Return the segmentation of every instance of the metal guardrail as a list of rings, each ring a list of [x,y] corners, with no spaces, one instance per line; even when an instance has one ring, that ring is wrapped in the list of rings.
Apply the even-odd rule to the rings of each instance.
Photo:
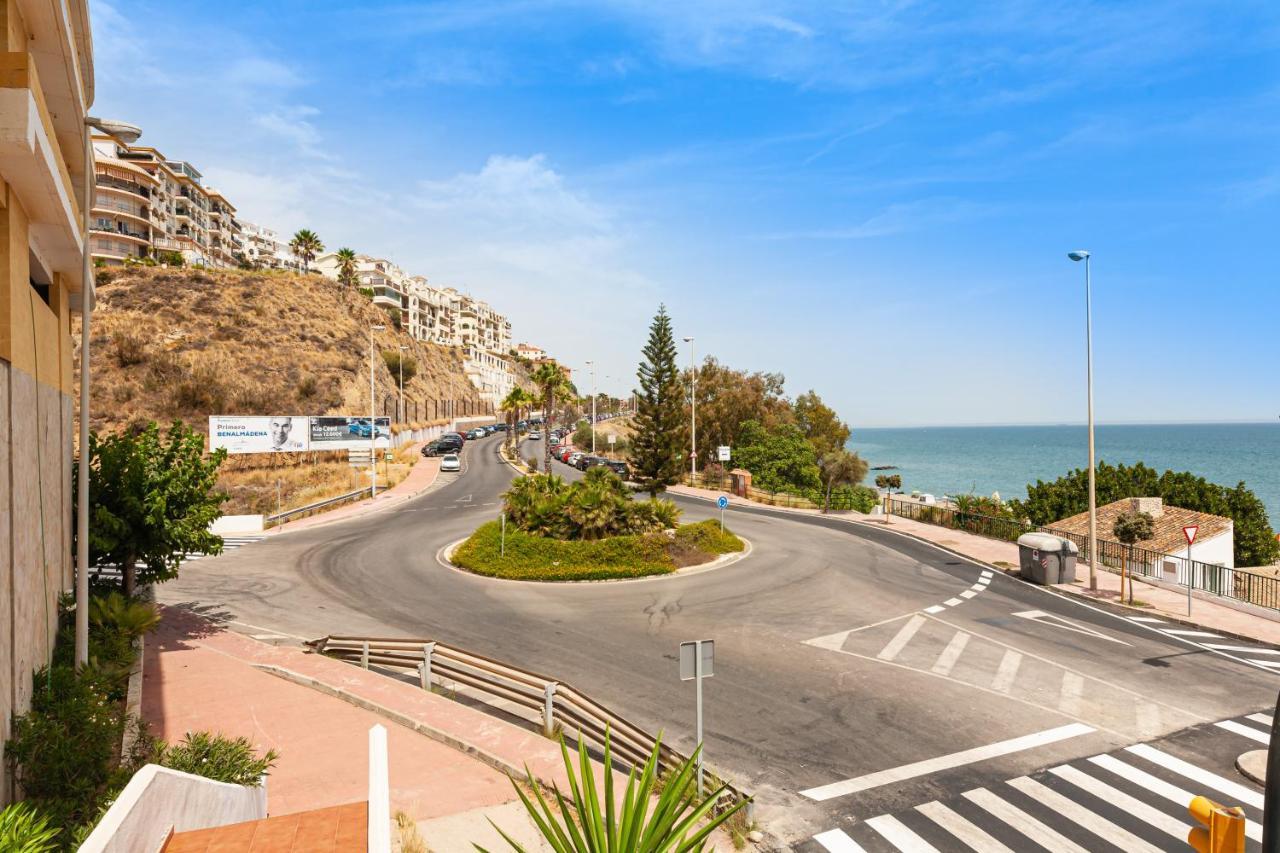
[[[1098,566],[1117,574],[1127,565],[1128,571],[1136,576],[1168,581],[1217,596],[1280,611],[1280,578],[1204,562],[1106,539],[1098,538]],[[1014,541],[1025,532],[1043,532],[1071,540],[1078,546],[1081,561],[1090,561],[1087,536],[1049,526],[1040,526],[1013,519],[993,517],[944,505],[921,504],[910,500],[893,498],[888,501],[890,514],[992,538]]]
[[[632,765],[644,765],[658,741],[655,737],[566,683],[433,640],[408,638],[386,638],[330,635],[305,643],[316,652],[362,665],[415,671],[422,689],[454,682],[540,715],[543,734],[551,738],[559,731],[576,735],[601,750],[608,730],[613,753]],[[664,743],[659,745],[658,764],[660,772],[670,771],[689,759]],[[748,792],[726,781],[728,794],[733,801],[750,800]],[[723,777],[708,770],[714,781]]]
[[[265,521],[269,523],[277,523],[340,503],[359,498],[367,493],[371,493],[371,487],[363,487],[354,491],[274,514],[266,517]]]

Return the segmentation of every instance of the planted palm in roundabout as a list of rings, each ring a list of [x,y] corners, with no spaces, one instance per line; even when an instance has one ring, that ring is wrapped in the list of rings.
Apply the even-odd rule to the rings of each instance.
[[[703,564],[745,548],[743,541],[714,520],[680,525],[680,510],[670,501],[659,499],[635,500],[619,477],[605,467],[590,468],[585,478],[569,484],[556,475],[534,474],[516,479],[504,496],[505,534],[501,520],[489,521],[453,550],[450,559],[454,565],[482,575],[527,580],[557,581],[629,578],[672,573],[682,568]]]

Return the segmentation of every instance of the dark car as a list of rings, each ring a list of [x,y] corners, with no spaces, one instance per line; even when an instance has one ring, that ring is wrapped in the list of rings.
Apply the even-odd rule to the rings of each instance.
[[[504,423],[493,424],[492,430],[496,432],[504,432],[508,431],[508,424]]]
[[[468,439],[473,440],[485,437],[487,434],[483,428],[478,427],[469,430],[465,437]]]
[[[629,480],[630,476],[629,466],[624,462],[619,460],[607,460],[603,463],[624,481]]]
[[[441,455],[448,451],[444,449],[445,445],[438,440],[426,443],[421,452],[424,457],[432,457]]]
[[[450,437],[454,438],[460,442],[465,443],[466,439],[465,435],[461,433],[457,432],[450,432],[442,434],[441,438],[445,438]]]
[[[576,467],[583,472],[598,464],[602,464],[604,460],[599,457],[588,454],[584,454],[576,461]]]

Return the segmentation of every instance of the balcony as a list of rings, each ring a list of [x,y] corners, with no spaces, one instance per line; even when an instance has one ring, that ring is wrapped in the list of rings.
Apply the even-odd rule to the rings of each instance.
[[[114,223],[98,220],[91,224],[90,231],[99,234],[107,234],[119,238],[135,241],[141,244],[146,245],[150,243],[149,233],[129,230],[125,223],[120,222]]]
[[[150,188],[138,183],[124,180],[108,175],[100,174],[96,176],[95,183],[97,189],[123,193],[149,200],[151,193]]]

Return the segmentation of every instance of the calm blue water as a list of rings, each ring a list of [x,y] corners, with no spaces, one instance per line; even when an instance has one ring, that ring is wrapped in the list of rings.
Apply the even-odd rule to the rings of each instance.
[[[1087,430],[1082,426],[949,427],[855,429],[849,445],[873,465],[897,465],[906,491],[916,490],[939,495],[973,492],[988,495],[997,490],[1004,499],[1025,497],[1027,484],[1039,479],[1050,480],[1087,465]],[[1266,505],[1274,527],[1280,520],[1280,423],[1244,424],[1116,425],[1096,426],[1097,458],[1112,463],[1143,462],[1157,470],[1189,471],[1221,485],[1233,486],[1243,480]]]

